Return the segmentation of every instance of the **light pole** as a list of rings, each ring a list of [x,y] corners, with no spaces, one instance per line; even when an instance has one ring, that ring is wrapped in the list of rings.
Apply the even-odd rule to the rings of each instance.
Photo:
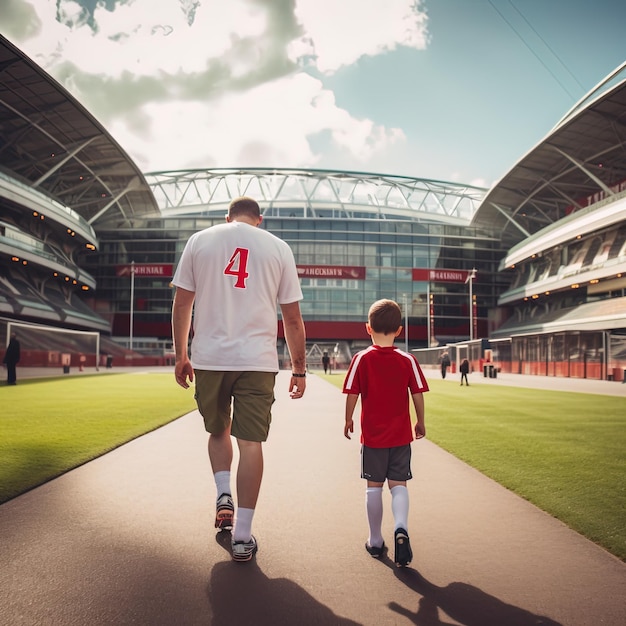
[[[408,352],[409,337],[408,314],[408,298],[406,294],[403,294],[403,302],[405,317],[405,351]]]
[[[131,263],[131,279],[130,302],[130,311],[129,334],[129,347],[132,354],[133,348],[133,334],[134,302],[134,293],[135,271],[135,263],[133,260]]]
[[[466,279],[466,283],[469,282],[469,340],[472,341],[473,339],[474,319],[473,311],[474,313],[473,298],[473,281],[476,277],[477,270],[473,268]]]

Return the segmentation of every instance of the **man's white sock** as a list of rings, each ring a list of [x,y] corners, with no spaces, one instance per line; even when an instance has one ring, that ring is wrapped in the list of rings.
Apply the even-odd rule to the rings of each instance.
[[[214,474],[215,483],[217,490],[217,498],[223,494],[232,494],[230,485],[231,479],[231,471],[219,471]]]
[[[233,533],[233,541],[241,541],[248,542],[251,538],[251,527],[255,509],[237,508],[236,517]]]

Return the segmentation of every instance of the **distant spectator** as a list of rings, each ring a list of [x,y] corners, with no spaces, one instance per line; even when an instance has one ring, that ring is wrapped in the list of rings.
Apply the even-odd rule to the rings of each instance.
[[[459,368],[461,375],[461,386],[463,386],[463,380],[465,380],[466,387],[467,386],[469,386],[468,380],[467,376],[470,368],[468,359],[464,359],[461,363]]]
[[[20,344],[15,333],[12,333],[9,343],[6,349],[3,361],[7,369],[7,385],[16,385],[16,366],[20,359]]]
[[[322,358],[322,362],[325,375],[326,373],[327,375],[330,365],[330,358],[327,351],[324,351]]]
[[[440,359],[441,369],[441,374],[443,379],[447,378],[446,377],[447,369],[450,365],[451,364],[449,355],[447,351],[444,351],[441,355]]]

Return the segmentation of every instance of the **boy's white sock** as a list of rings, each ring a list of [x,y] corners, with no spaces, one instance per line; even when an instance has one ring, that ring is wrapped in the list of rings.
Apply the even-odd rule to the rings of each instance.
[[[237,508],[236,514],[236,518],[233,531],[233,541],[242,541],[247,542],[251,540],[251,527],[255,509]]]
[[[395,527],[394,530],[396,530],[400,527],[408,531],[409,497],[407,487],[402,485],[397,485],[391,489],[392,501],[391,505],[394,518]]]
[[[217,490],[217,498],[223,494],[232,494],[230,485],[231,479],[231,471],[219,471],[214,474],[215,483]]]
[[[367,487],[366,492],[366,508],[369,527],[369,532],[368,545],[371,547],[382,547],[384,542],[381,529],[382,525],[383,511],[382,493],[383,491],[382,487]]]

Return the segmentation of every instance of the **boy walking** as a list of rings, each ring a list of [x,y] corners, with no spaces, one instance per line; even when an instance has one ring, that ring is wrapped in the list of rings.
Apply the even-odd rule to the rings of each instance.
[[[364,547],[372,557],[379,558],[383,555],[385,546],[382,534],[382,520],[383,514],[382,493],[384,482],[388,482],[392,498],[392,511],[394,518],[394,562],[399,567],[406,567],[413,560],[408,531],[409,498],[406,481],[412,478],[410,465],[411,457],[411,441],[425,437],[424,404],[423,393],[429,389],[418,362],[414,356],[395,347],[394,341],[401,331],[402,314],[397,302],[384,299],[373,303],[369,310],[366,329],[374,344],[353,357],[344,382],[343,391],[346,395],[344,436],[349,439],[353,429],[353,414],[359,395],[361,396],[361,477],[367,480],[366,509],[369,526],[369,537]],[[417,421],[413,432],[409,408],[409,392],[415,408]]]

